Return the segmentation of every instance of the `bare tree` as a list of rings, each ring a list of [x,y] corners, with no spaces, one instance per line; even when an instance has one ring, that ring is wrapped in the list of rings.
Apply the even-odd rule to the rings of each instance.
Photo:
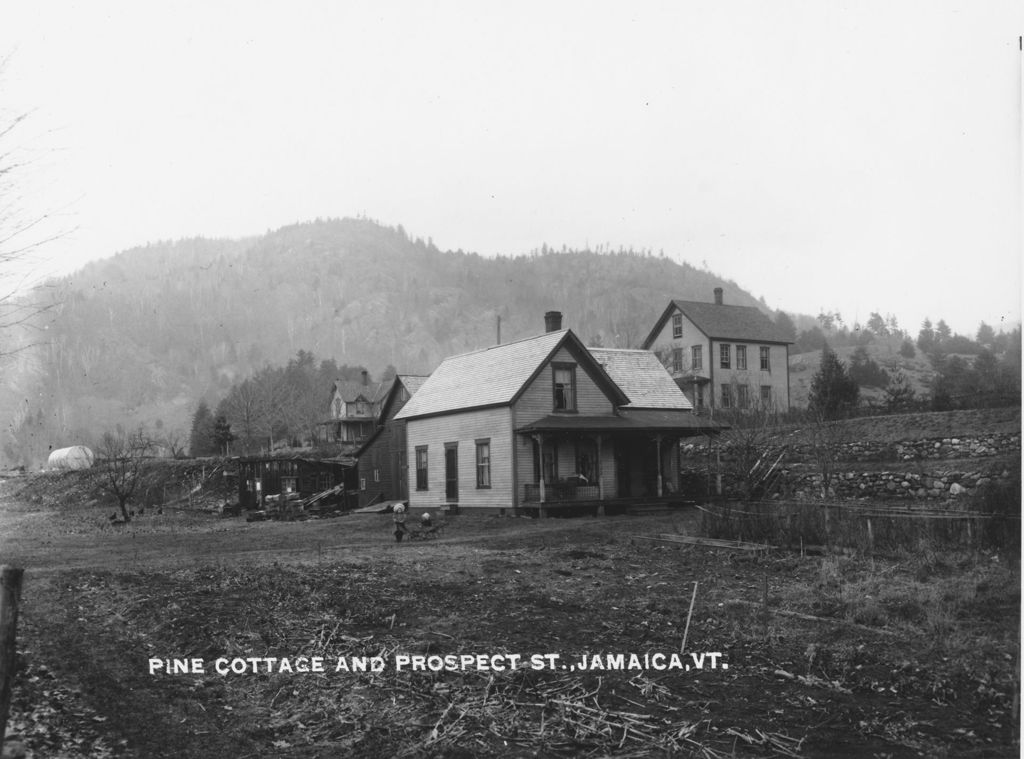
[[[0,109],[0,357],[31,347],[33,341],[27,337],[26,330],[37,326],[36,317],[55,306],[59,300],[44,288],[32,285],[33,268],[37,263],[39,249],[66,233],[53,231],[51,214],[27,214],[23,207],[26,186],[25,173],[30,170],[35,158],[22,142],[24,125],[30,114],[24,113],[11,114]],[[6,59],[0,59],[0,78],[6,65]]]
[[[725,470],[731,476],[743,497],[754,498],[765,495],[777,477],[786,452],[786,440],[782,433],[779,415],[774,405],[763,403],[753,392],[754,388],[742,385],[734,380],[731,384],[731,397],[736,406],[719,412],[716,416],[716,421],[725,423],[729,428],[720,437],[720,445],[724,455]]]
[[[173,458],[178,459],[186,457],[187,451],[187,441],[183,432],[179,429],[174,429],[170,430],[166,430],[158,439],[154,441],[155,445],[165,450],[167,454]]]
[[[99,488],[114,497],[117,501],[124,521],[130,521],[130,514],[127,508],[128,502],[133,499],[138,490],[141,481],[140,472],[143,462],[153,449],[153,442],[146,434],[142,428],[130,433],[120,429],[114,432],[106,432],[97,450],[98,454]]]

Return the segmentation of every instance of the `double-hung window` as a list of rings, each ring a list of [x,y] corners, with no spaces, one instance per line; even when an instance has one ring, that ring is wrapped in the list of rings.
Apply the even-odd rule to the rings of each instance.
[[[694,345],[691,349],[691,368],[694,370],[702,370],[702,345]]]
[[[683,338],[683,328],[682,313],[677,313],[672,316],[672,323],[673,339]]]
[[[476,440],[476,476],[478,489],[491,488],[491,469],[490,446],[490,438]]]
[[[731,368],[731,344],[720,344],[720,368],[727,369]]]
[[[760,366],[761,371],[771,372],[770,357],[770,346],[759,346]]]
[[[576,366],[571,364],[553,364],[553,406],[555,411],[576,411]]]
[[[672,353],[672,362],[673,372],[683,372],[683,348],[673,348]]]
[[[736,370],[747,370],[747,355],[746,351],[747,347],[746,345],[736,345]]]
[[[730,408],[733,406],[732,399],[732,389],[731,385],[726,383],[721,385],[721,404],[722,408]]]
[[[428,446],[417,446],[415,449],[416,471],[416,490],[428,490]]]
[[[749,388],[745,385],[737,385],[737,406],[741,409],[745,409],[749,407]]]

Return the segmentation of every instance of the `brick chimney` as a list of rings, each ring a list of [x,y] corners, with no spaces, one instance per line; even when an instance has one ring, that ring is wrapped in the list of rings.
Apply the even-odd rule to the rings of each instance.
[[[546,332],[558,331],[562,329],[562,313],[559,311],[549,311],[544,314]]]
[[[723,288],[717,286],[714,290],[714,303],[717,305],[723,305]]]
[[[368,385],[368,372],[365,368],[361,371],[362,383],[363,387]]]

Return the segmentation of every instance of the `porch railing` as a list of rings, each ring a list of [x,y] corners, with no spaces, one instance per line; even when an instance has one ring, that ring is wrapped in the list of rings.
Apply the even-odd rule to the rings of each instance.
[[[600,497],[599,487],[595,485],[581,485],[565,483],[545,483],[545,502],[597,501]],[[540,485],[526,483],[524,487],[524,502],[531,503],[540,503]]]

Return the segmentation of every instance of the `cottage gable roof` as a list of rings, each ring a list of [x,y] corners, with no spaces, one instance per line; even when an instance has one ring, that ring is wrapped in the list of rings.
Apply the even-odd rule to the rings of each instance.
[[[707,336],[712,339],[758,342],[767,342],[788,344],[792,342],[769,317],[755,307],[728,305],[693,301],[673,300],[659,319],[654,328],[643,344],[643,348],[649,348],[657,337],[673,312],[678,309]]]
[[[618,402],[625,401],[622,392],[592,358],[571,330],[557,330],[538,336],[446,358],[423,384],[395,418],[400,419],[440,414],[461,410],[511,404],[555,352],[565,343],[577,348],[582,359],[593,364],[592,368],[604,383],[610,395]]]
[[[630,399],[624,408],[641,409],[667,409],[692,410],[692,404],[653,353],[643,350],[587,348],[595,359]]]

